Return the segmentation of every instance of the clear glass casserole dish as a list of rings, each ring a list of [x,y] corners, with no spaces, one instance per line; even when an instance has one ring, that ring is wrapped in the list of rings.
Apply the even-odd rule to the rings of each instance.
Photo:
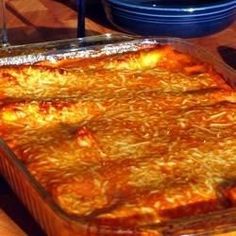
[[[216,211],[206,214],[201,214],[196,216],[179,218],[162,222],[160,223],[143,225],[135,227],[108,226],[95,223],[86,217],[78,217],[72,216],[63,211],[55,202],[46,190],[35,179],[27,169],[2,139],[0,145],[1,146],[0,153],[1,153],[0,166],[1,172],[18,196],[26,206],[48,235],[66,236],[71,235],[144,235],[152,236],[157,235],[216,235],[219,233],[228,232],[236,230],[236,210],[232,208]],[[210,63],[218,73],[222,74],[229,85],[235,89],[235,73],[229,68],[216,60],[212,61],[212,56],[201,49],[193,45],[179,39],[163,38],[150,38],[146,39],[140,38],[135,39],[128,36],[116,36],[107,35],[85,39],[72,40],[14,47],[8,49],[12,55],[4,57],[5,51],[1,52],[2,57],[0,64],[5,65],[33,64],[39,61],[55,61],[62,58],[78,57],[87,58],[98,57],[102,55],[111,55],[138,50],[147,46],[154,45],[170,45],[181,52],[187,53],[204,62]]]

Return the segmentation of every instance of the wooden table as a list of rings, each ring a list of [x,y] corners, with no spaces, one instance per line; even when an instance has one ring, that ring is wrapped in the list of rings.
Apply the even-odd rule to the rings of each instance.
[[[70,38],[76,37],[77,17],[73,0],[36,0],[29,0],[25,1],[19,0],[7,0],[7,13],[9,40],[11,44],[22,44],[36,42]],[[38,236],[43,236],[44,234],[15,196],[11,191],[5,181],[1,179],[0,182],[0,236],[19,236],[23,235]],[[236,56],[235,52],[232,48],[236,49],[236,24],[233,25],[221,32],[207,37],[191,39],[189,40],[213,53],[215,57],[235,67],[236,67]],[[110,32],[119,32],[111,26],[106,19],[101,6],[97,0],[88,0],[88,5],[86,23],[86,35],[95,35]],[[226,234],[229,235],[236,235],[236,233]]]

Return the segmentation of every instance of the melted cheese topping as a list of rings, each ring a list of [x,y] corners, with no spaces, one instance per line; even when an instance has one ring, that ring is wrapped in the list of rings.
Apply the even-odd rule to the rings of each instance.
[[[51,195],[61,208],[70,215],[87,216],[99,223],[110,225],[140,225],[158,222],[169,219],[205,213],[230,206],[235,204],[236,134],[236,94],[210,66],[201,63],[187,55],[175,51],[169,47],[157,47],[103,58],[62,60],[53,65],[44,62],[39,65],[0,68],[0,92],[1,96],[0,119],[0,134],[32,174]]]

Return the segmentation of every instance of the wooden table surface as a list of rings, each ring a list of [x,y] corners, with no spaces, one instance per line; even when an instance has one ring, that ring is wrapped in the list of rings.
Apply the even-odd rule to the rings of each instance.
[[[7,0],[7,25],[10,44],[21,44],[71,38],[76,37],[77,15],[73,0],[29,0],[25,1],[19,0]],[[34,221],[26,210],[17,199],[3,179],[0,179],[0,236],[19,236],[24,235],[37,236],[41,236],[45,235]],[[233,25],[221,32],[207,37],[191,39],[189,40],[213,53],[215,57],[236,68],[236,24]],[[105,16],[102,7],[97,0],[88,0],[86,24],[86,35],[95,35],[110,32],[118,32],[114,27],[110,25]],[[236,235],[236,232],[226,235]]]

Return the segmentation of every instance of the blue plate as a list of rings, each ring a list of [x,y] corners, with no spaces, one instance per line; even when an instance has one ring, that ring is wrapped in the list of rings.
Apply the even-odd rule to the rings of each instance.
[[[130,10],[134,10],[137,12],[152,14],[181,14],[181,15],[186,14],[207,14],[213,11],[213,12],[217,11],[231,7],[235,7],[236,3],[235,0],[200,0],[202,1],[196,0],[108,0],[106,1],[112,4],[112,5],[121,7],[123,9]]]
[[[124,32],[134,34],[154,36],[167,36],[187,38],[204,36],[215,33],[224,29],[236,20],[236,1],[222,1],[218,0],[212,1],[212,4],[207,3],[195,4],[197,3],[191,5],[192,8],[187,7],[186,2],[198,2],[196,1],[187,1],[177,0],[173,1],[167,0],[158,1],[144,0],[135,1],[127,0],[103,0],[103,4],[105,9],[106,14],[111,23]],[[168,3],[178,2],[180,6],[174,5],[164,5]],[[157,2],[163,4],[159,4],[159,8],[152,7],[152,4],[157,4]],[[190,9],[194,9],[191,13]]]
[[[110,9],[111,9],[117,13],[115,14],[128,15],[134,17],[150,18],[162,18],[165,20],[171,19],[176,20],[181,20],[181,21],[185,20],[200,19],[200,18],[203,19],[213,18],[226,15],[230,13],[231,14],[235,13],[234,8],[230,7],[230,8],[218,11],[212,12],[208,14],[183,14],[185,15],[173,14],[170,15],[166,14],[151,14],[139,12],[123,9],[119,7],[112,7],[112,5],[110,5]]]

